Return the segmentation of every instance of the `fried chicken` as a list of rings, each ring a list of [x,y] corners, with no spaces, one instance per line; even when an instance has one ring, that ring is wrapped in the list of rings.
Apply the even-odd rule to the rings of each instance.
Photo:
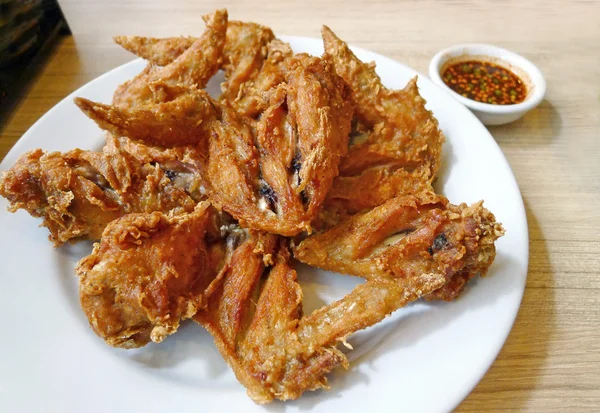
[[[137,212],[167,211],[191,212],[198,201],[204,198],[202,182],[198,169],[194,164],[179,161],[173,152],[171,159],[167,154],[150,162],[140,162],[139,153],[125,151],[118,139],[110,136],[102,152],[86,151],[78,149],[63,153],[44,153],[41,149],[33,150],[21,156],[14,166],[0,177],[0,194],[10,201],[9,210],[26,209],[32,216],[43,218],[43,224],[50,230],[50,238],[57,246],[64,242],[82,239],[99,239],[104,229],[111,221],[128,213]],[[181,160],[194,161],[188,157]]]
[[[126,348],[140,347],[151,341],[159,342],[177,330],[181,320],[191,318],[205,303],[205,294],[217,276],[213,269],[206,241],[206,229],[210,222],[210,203],[204,202],[197,205],[195,210],[188,214],[168,215],[158,212],[146,214],[130,214],[110,223],[103,232],[100,242],[95,244],[92,254],[82,259],[76,269],[79,279],[79,289],[81,305],[94,331],[111,346]]]
[[[383,278],[410,278],[428,273],[438,273],[444,275],[447,284],[427,297],[451,301],[461,293],[466,282],[478,274],[485,275],[495,256],[494,242],[505,232],[489,211],[482,207],[482,202],[469,206],[462,204],[457,206],[450,204],[446,198],[429,191],[391,199],[382,205],[364,213],[357,214],[329,230],[309,237],[301,242],[294,250],[294,257],[304,263],[328,270],[375,280]]]
[[[374,65],[361,62],[343,41],[339,38],[325,25],[322,32],[326,54],[332,61],[336,71],[350,86],[356,105],[349,151],[340,164],[340,173],[327,200],[321,222],[332,227],[344,217],[380,205],[391,197],[408,194],[429,188],[439,170],[441,149],[444,138],[432,113],[425,108],[425,101],[419,94],[416,79],[411,80],[403,90],[389,90],[381,82],[375,71]],[[368,192],[356,188],[369,188]]]
[[[228,101],[231,106],[243,115],[255,118],[269,106],[269,92],[276,86],[284,81],[284,70],[282,64],[285,59],[293,55],[290,45],[276,38],[270,28],[254,23],[235,21],[230,21],[227,26],[226,39],[223,53],[224,57],[222,67],[225,72],[225,82],[221,85],[222,93],[220,99]],[[189,48],[197,39],[192,37],[156,38],[150,38],[135,36],[118,36],[113,39],[127,50],[147,60],[152,64],[162,66],[170,64]]]
[[[260,70],[267,56],[267,46],[275,37],[271,29],[254,23],[236,22],[231,22],[228,28],[225,49],[225,58],[223,68],[225,71],[225,81],[222,85],[223,98],[233,103],[239,96],[244,85],[248,80],[253,78]]]
[[[337,176],[327,198],[327,204],[329,208],[337,206],[339,210],[352,214],[373,208],[398,195],[411,194],[430,189],[430,177],[423,167],[410,171],[404,168],[396,168],[386,165],[367,168],[359,175]],[[364,190],[369,187],[369,191]]]
[[[252,22],[231,21],[227,22],[226,41],[224,48],[224,59],[223,64],[231,77],[235,71],[246,72],[252,72],[253,63],[257,56],[263,55],[266,44],[275,38],[271,29]],[[157,66],[166,66],[174,61],[194,44],[199,39],[195,37],[179,37],[157,38],[138,36],[116,36],[112,39],[125,49]]]
[[[322,59],[305,55],[294,58],[287,63],[286,83],[279,85],[272,94],[269,107],[262,115],[255,129],[252,121],[238,114],[224,102],[221,106],[221,122],[216,123],[210,143],[207,172],[211,190],[210,200],[219,208],[225,210],[244,225],[254,229],[289,236],[311,230],[311,221],[315,218],[338,171],[337,167],[341,157],[346,152],[352,105],[347,98],[345,84],[332,72],[328,63]]]
[[[209,80],[220,68],[223,60],[223,50],[225,43],[228,17],[226,10],[217,10],[214,14],[204,16],[206,29],[202,36],[195,41],[189,48],[168,65],[161,67],[150,64],[139,74],[131,80],[119,86],[113,95],[113,104],[122,108],[132,109],[137,106],[142,106],[150,102],[155,103],[156,96],[153,90],[153,85],[158,82],[174,86],[178,85],[188,87],[204,88]]]
[[[149,144],[168,147],[198,143],[201,139],[207,139],[210,132],[209,126],[211,121],[216,118],[216,109],[210,96],[206,91],[192,87],[173,86],[160,82],[152,84],[153,101],[141,106],[129,108],[98,103],[79,97],[75,98],[76,105],[101,128],[119,137],[123,136]]]
[[[9,200],[11,212],[21,208],[42,219],[55,245],[80,239],[101,240],[77,266],[81,305],[95,333],[114,347],[133,348],[160,341],[177,330],[182,320],[192,318],[211,333],[218,349],[256,403],[295,399],[307,391],[328,387],[327,376],[334,368],[349,366],[346,356],[337,348],[350,334],[378,323],[394,311],[420,298],[454,301],[472,277],[486,274],[496,255],[494,243],[505,231],[482,203],[453,205],[431,188],[439,169],[443,135],[412,78],[403,90],[386,89],[372,64],[363,64],[327,26],[322,31],[325,53],[321,58],[295,53],[268,28],[254,23],[229,21],[226,10],[205,16],[206,28],[200,38],[171,38],[115,37],[116,42],[150,62],[138,76],[118,87],[111,106],[77,97],[76,105],[109,134],[102,151],[28,152],[0,177],[0,194]],[[313,266],[366,279],[345,297],[304,316],[302,308],[302,292],[290,259],[290,249],[296,259]],[[220,68],[226,73],[221,96],[213,99],[203,88]]]
[[[153,65],[158,66],[165,66],[171,63],[175,60],[195,43],[199,39],[195,37],[184,37],[184,36],[164,38],[157,38],[137,36],[113,36],[114,42],[118,44],[128,51],[148,61]],[[229,26],[234,22],[229,22],[228,25]]]
[[[340,171],[345,175],[355,175],[372,166],[389,165],[406,168],[410,170],[426,165],[429,170],[429,176],[434,177],[439,169],[441,148],[444,138],[433,115],[425,107],[425,101],[418,92],[417,79],[413,78],[403,90],[391,91],[386,89],[381,85],[375,86],[388,92],[385,97],[377,96],[369,96],[372,100],[368,103],[362,101],[365,97],[361,97],[353,90],[353,96],[357,101],[355,116],[360,119],[361,105],[367,104],[380,107],[381,111],[375,119],[364,125],[371,125],[366,139],[359,143],[350,144],[349,152],[340,167]],[[350,84],[352,88],[358,86]],[[384,100],[383,104],[378,100]],[[374,72],[373,68],[368,68]]]
[[[324,26],[322,32],[326,54],[330,56],[336,71],[350,86],[356,105],[355,115],[358,122],[362,123],[367,130],[373,131],[365,141],[352,146],[340,169],[345,174],[357,173],[370,166],[393,162],[402,167],[417,167],[425,163],[429,164],[432,177],[436,174],[440,164],[439,154],[444,140],[436,120],[424,106],[425,102],[418,92],[416,78],[410,81],[404,90],[390,90],[383,85],[372,64],[365,64],[354,55],[345,42],[336,37],[328,27]]]
[[[304,391],[328,387],[326,375],[336,367],[349,365],[345,356],[336,346],[353,332],[377,323],[394,311],[443,285],[445,279],[439,274],[423,274],[413,278],[370,281],[357,287],[347,296],[304,317],[302,313],[302,291],[296,279],[296,272],[290,267],[287,243],[275,236],[262,233],[248,238],[233,252],[223,271],[223,283],[210,298],[207,310],[198,312],[194,319],[201,324],[213,335],[217,347],[253,400],[258,403],[267,403],[275,399],[286,400],[299,398]]]
[[[277,86],[285,81],[285,61],[294,54],[288,44],[277,39],[272,39],[267,44],[262,46],[250,65],[246,68],[237,66],[235,71],[229,70],[226,65],[226,80],[222,85],[222,94],[219,100],[228,100],[233,108],[241,114],[255,119],[268,108],[271,95]],[[243,42],[239,47],[244,47]]]

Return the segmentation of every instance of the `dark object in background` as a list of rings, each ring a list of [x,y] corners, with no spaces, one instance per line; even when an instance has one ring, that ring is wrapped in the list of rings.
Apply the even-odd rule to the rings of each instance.
[[[31,75],[33,64],[44,55],[61,30],[68,33],[68,28],[56,0],[0,0],[0,106],[5,102],[8,95],[17,91]]]

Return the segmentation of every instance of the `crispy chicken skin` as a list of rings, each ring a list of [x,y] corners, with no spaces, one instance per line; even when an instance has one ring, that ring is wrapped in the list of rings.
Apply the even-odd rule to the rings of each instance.
[[[151,341],[159,342],[177,330],[181,320],[191,318],[205,302],[204,294],[217,274],[212,269],[206,240],[206,228],[210,221],[210,203],[202,202],[190,214],[168,215],[158,212],[146,214],[130,214],[110,223],[106,228],[99,243],[95,244],[92,254],[82,259],[76,269],[79,280],[79,289],[81,305],[94,331],[111,346],[126,348],[140,347]]]
[[[26,209],[32,216],[43,218],[43,224],[50,230],[50,238],[57,246],[64,242],[82,239],[99,239],[104,229],[109,222],[128,213],[136,212],[169,211],[191,212],[198,201],[204,197],[199,192],[202,183],[199,174],[194,172],[193,164],[187,164],[165,155],[162,164],[141,162],[134,154],[124,150],[119,140],[109,136],[106,145],[101,152],[85,151],[77,149],[64,153],[45,153],[39,149],[31,151],[21,156],[14,166],[0,177],[0,194],[10,201],[9,210]]]
[[[446,285],[427,297],[451,301],[462,292],[465,282],[478,274],[485,275],[495,256],[494,242],[505,232],[489,211],[482,207],[482,202],[469,206],[463,204],[456,206],[449,203],[443,196],[427,191],[412,195],[393,198],[382,205],[367,212],[356,215],[325,232],[308,237],[294,249],[294,257],[307,264],[328,270],[371,279],[388,278],[409,278],[428,273],[441,273],[446,279]]]
[[[223,282],[210,298],[207,310],[198,312],[194,318],[211,333],[220,352],[235,372],[237,378],[247,389],[248,395],[257,403],[268,403],[274,399],[287,400],[299,398],[304,391],[328,387],[326,375],[336,367],[348,365],[346,357],[336,346],[350,334],[380,321],[392,312],[443,285],[444,277],[438,274],[426,274],[408,279],[384,279],[366,283],[359,286],[344,298],[303,317],[302,310],[302,291],[296,279],[296,272],[290,267],[287,241],[265,233],[252,235],[234,250],[229,261],[222,270]]]
[[[233,108],[241,114],[255,119],[268,108],[271,94],[275,91],[277,86],[285,81],[285,61],[294,54],[288,44],[277,39],[271,39],[267,44],[261,44],[260,52],[256,53],[251,49],[252,62],[246,62],[242,59],[242,66],[237,66],[235,70],[230,69],[231,63],[225,66],[226,72],[226,80],[222,85],[222,91],[221,100],[229,100]],[[247,46],[244,41],[235,46],[241,54],[243,46]]]
[[[228,212],[245,226],[255,229],[288,236],[311,230],[311,221],[315,218],[338,171],[337,167],[346,150],[352,107],[343,81],[332,72],[328,62],[319,58],[300,55],[287,62],[286,83],[279,85],[272,94],[269,107],[262,115],[256,126],[246,117],[241,116],[225,103],[221,104],[222,120],[214,126],[209,151],[207,172],[212,189],[210,199],[218,207]]]
[[[404,168],[396,168],[388,166],[376,166],[365,169],[360,175],[348,176],[338,176],[335,180],[327,199],[328,207],[339,206],[339,210],[346,211],[351,214],[369,209],[382,204],[386,201],[398,195],[411,194],[423,191],[431,188],[428,173],[422,167],[409,172]],[[369,187],[369,191],[364,190]]]
[[[241,72],[252,72],[255,59],[260,56],[264,57],[264,49],[267,43],[276,38],[270,28],[252,22],[230,21],[227,24],[226,39],[223,64],[230,76],[237,70]],[[194,44],[199,39],[195,37],[179,37],[157,38],[138,36],[116,36],[112,39],[125,49],[157,66],[166,66],[174,61]]]
[[[229,24],[228,28],[224,54],[225,58],[223,68],[225,72],[225,82],[221,85],[223,94],[221,98],[233,102],[239,98],[242,89],[247,81],[255,77],[260,70],[267,57],[268,50],[267,46],[275,37],[271,29],[258,24],[233,21]]]
[[[389,94],[386,98],[387,102],[381,109],[381,115],[367,132],[366,140],[351,145],[347,156],[339,168],[344,175],[352,175],[357,174],[372,166],[383,165],[392,165],[409,169],[417,168],[426,165],[429,170],[429,176],[434,177],[439,169],[441,148],[444,138],[432,113],[425,108],[425,100],[419,95],[416,78],[413,78],[403,90],[391,91],[386,89]],[[359,117],[359,110],[362,99],[357,101],[357,110],[355,116]],[[377,97],[373,97],[372,105],[382,105],[376,101]],[[353,97],[357,100],[357,93],[353,91]]]
[[[113,41],[125,49],[157,66],[165,66],[171,63],[175,60],[195,43],[199,39],[194,37],[186,37],[182,36],[178,37],[161,38],[157,38],[137,36],[114,36]]]
[[[113,104],[122,108],[127,108],[131,109],[137,106],[142,106],[150,102],[155,102],[156,97],[152,85],[158,82],[173,86],[177,85],[202,89],[221,66],[223,59],[223,50],[225,43],[228,16],[226,10],[218,10],[214,13],[205,17],[206,29],[202,36],[195,41],[193,45],[168,65],[161,67],[150,64],[139,74],[131,80],[119,86],[113,95]]]
[[[94,182],[100,180],[96,169],[81,158],[81,151],[76,150],[65,153],[45,153],[39,148],[21,156],[13,166],[0,177],[0,194],[10,202],[9,211],[14,212],[23,208],[33,216],[43,218],[42,225],[48,228],[50,232],[49,238],[57,246],[71,239],[86,238],[98,239],[107,223],[123,215],[119,205]]]
[[[380,205],[391,197],[409,194],[429,187],[435,178],[440,166],[442,144],[444,137],[433,114],[425,108],[425,100],[420,96],[415,78],[411,80],[403,90],[390,90],[385,87],[376,73],[374,65],[361,62],[343,41],[338,38],[328,27],[324,26],[322,32],[326,54],[333,63],[337,74],[349,84],[356,105],[348,154],[340,162],[340,174],[334,183],[324,209],[329,221],[337,215],[345,216]],[[356,188],[369,188],[369,191],[356,190]],[[331,224],[340,222],[334,219]]]
[[[397,168],[390,165],[367,167],[361,174],[352,176],[344,176],[340,175],[335,179],[322,209],[317,218],[313,223],[313,227],[320,232],[328,229],[348,219],[358,212],[366,212],[394,197],[414,194],[424,191],[432,191],[431,179],[428,168],[422,167],[410,171],[404,168]],[[364,188],[369,188],[368,192]]]
[[[292,51],[288,44],[276,39],[270,28],[254,23],[235,21],[230,21],[227,26],[226,38],[222,68],[225,72],[225,82],[221,85],[222,91],[221,100],[227,100],[231,106],[241,114],[255,118],[269,106],[270,90],[284,81],[284,69],[282,64],[285,59],[293,55]],[[116,36],[115,41],[129,51],[147,60],[152,64],[162,66],[170,64],[189,48],[198,39],[189,37],[160,38],[148,38],[136,36]]]
[[[206,91],[192,87],[172,86],[157,81],[152,87],[153,101],[145,105],[130,108],[104,104],[95,102],[79,97],[75,98],[76,105],[101,128],[117,136],[123,136],[149,144],[169,147],[181,145],[194,144],[208,137],[210,122],[216,118],[216,109],[211,98]]]
[[[354,55],[345,42],[336,37],[328,27],[324,26],[322,32],[326,54],[330,55],[336,71],[350,86],[356,105],[355,117],[370,133],[366,141],[352,146],[340,170],[345,174],[356,173],[369,166],[393,161],[401,166],[410,167],[421,166],[425,160],[429,165],[433,177],[439,168],[441,145],[444,140],[436,120],[424,106],[425,102],[418,92],[416,78],[410,81],[404,90],[389,90],[382,84],[373,64],[365,64]]]

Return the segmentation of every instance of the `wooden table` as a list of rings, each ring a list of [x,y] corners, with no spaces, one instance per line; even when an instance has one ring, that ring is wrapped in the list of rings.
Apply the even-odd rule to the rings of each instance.
[[[547,100],[521,120],[509,125],[489,128],[507,157],[519,182],[527,210],[530,235],[530,264],[527,285],[518,317],[504,348],[485,377],[457,411],[464,412],[501,411],[537,411],[541,412],[600,411],[600,160],[600,1],[513,1],[507,2],[463,0],[454,2],[381,0],[376,2],[340,0],[305,0],[302,4],[273,0],[254,3],[232,0],[227,5],[231,18],[261,22],[272,27],[276,33],[318,37],[321,24],[326,23],[348,42],[381,53],[426,73],[429,60],[440,48],[461,42],[487,42],[508,48],[522,54],[537,64],[545,75],[548,85]],[[39,67],[26,92],[15,98],[11,109],[0,113],[0,159],[37,119],[70,92],[108,70],[133,58],[111,42],[111,36],[118,34],[136,34],[160,36],[185,34],[196,35],[202,31],[201,15],[218,7],[220,2],[189,0],[130,1],[62,0],[61,5],[75,36],[62,38]]]

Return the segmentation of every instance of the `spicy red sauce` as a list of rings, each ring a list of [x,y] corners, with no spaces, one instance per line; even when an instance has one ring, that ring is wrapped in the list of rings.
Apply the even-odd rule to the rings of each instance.
[[[525,98],[527,94],[527,89],[523,81],[515,74],[509,70],[501,66],[489,62],[472,60],[460,62],[447,67],[442,74],[442,78],[445,84],[457,93],[467,98],[484,103],[499,105],[508,105],[522,102]]]

